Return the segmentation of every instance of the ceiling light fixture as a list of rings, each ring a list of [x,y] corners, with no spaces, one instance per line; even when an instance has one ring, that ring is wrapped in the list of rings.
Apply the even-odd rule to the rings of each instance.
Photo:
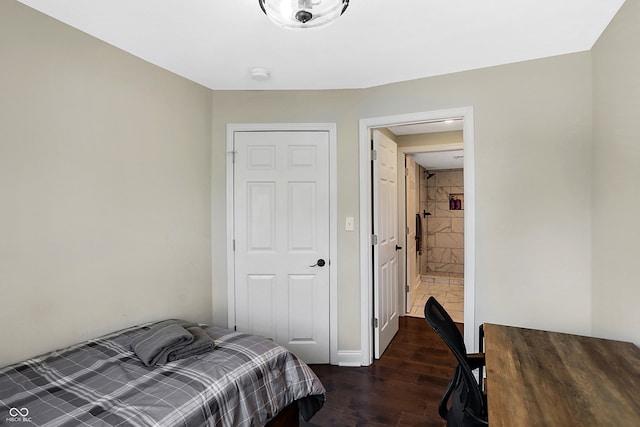
[[[315,28],[325,26],[331,23],[344,13],[348,6],[350,0],[258,0],[263,12],[277,25],[289,29]]]

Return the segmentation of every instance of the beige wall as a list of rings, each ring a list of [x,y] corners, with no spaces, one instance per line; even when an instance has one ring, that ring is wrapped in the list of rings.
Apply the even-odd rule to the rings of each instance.
[[[144,62],[13,1],[0,1],[0,202],[0,344],[0,366],[15,361],[140,322],[169,317],[180,317],[207,322],[211,321],[210,184],[211,91]]]
[[[474,107],[476,210],[476,324],[487,321],[583,333],[589,333],[591,325],[590,265],[591,259],[590,218],[591,136],[591,76],[590,53],[586,52],[396,84],[370,89],[360,111],[365,118],[405,112],[433,110],[469,105]]]
[[[457,144],[463,144],[463,131],[448,131],[446,132],[441,132],[421,134],[405,135],[401,135],[396,137],[397,142],[399,147],[406,147],[438,145]]]
[[[338,223],[342,223],[345,216],[357,216],[359,195],[358,174],[358,119],[467,106],[474,106],[475,130],[477,272],[476,324],[489,321],[584,333],[591,332],[590,264],[591,260],[590,218],[591,194],[591,53],[582,53],[395,84],[358,91],[275,91],[271,92],[215,91],[213,97],[213,229],[214,280],[214,318],[226,325],[226,308],[225,201],[225,124],[231,122],[336,122],[338,129]],[[339,350],[356,350],[360,348],[360,299],[358,234],[338,231]]]
[[[640,282],[634,269],[640,258],[640,189],[640,132],[637,124],[640,113],[640,28],[640,2],[628,0],[622,7],[593,49],[594,100],[593,195],[593,335],[631,340],[640,345],[640,311],[637,306],[640,299]]]

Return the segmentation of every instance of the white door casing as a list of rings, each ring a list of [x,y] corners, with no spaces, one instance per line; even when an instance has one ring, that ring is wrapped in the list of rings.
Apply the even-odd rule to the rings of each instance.
[[[360,226],[360,263],[361,317],[360,327],[361,335],[361,366],[368,366],[373,362],[374,354],[371,343],[375,340],[371,323],[373,316],[373,273],[372,248],[370,244],[372,221],[372,193],[370,153],[371,147],[371,130],[385,127],[458,118],[463,118],[464,152],[464,177],[465,199],[464,234],[465,260],[464,275],[465,280],[464,293],[464,336],[466,348],[471,352],[478,348],[478,338],[475,314],[475,269],[475,179],[474,146],[474,121],[473,106],[361,119],[359,123],[359,138]],[[431,150],[420,147],[416,152],[429,151]],[[448,147],[443,150],[453,149]]]
[[[397,159],[397,144],[378,130],[373,130],[373,148],[376,153],[372,168],[373,174],[373,198],[375,206],[373,218],[373,232],[376,240],[373,245],[374,271],[374,314],[376,321],[374,325],[375,341],[375,358],[380,357],[399,329],[398,298],[398,257],[397,253],[398,237]]]
[[[239,331],[265,336],[285,346],[308,363],[330,363],[330,237],[329,131],[235,131],[233,137],[233,223],[235,248],[233,277],[234,323]]]

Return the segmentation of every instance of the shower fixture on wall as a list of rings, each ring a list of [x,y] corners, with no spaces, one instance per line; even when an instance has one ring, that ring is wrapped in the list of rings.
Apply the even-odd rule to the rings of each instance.
[[[425,170],[426,178],[427,179],[433,178],[432,177],[436,174],[434,173],[430,173],[429,171]]]

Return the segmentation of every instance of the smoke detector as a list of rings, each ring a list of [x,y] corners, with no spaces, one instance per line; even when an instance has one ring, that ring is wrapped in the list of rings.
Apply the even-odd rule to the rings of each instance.
[[[270,72],[268,69],[264,68],[257,67],[250,70],[250,74],[253,79],[257,81],[264,81],[269,79],[270,77]]]

